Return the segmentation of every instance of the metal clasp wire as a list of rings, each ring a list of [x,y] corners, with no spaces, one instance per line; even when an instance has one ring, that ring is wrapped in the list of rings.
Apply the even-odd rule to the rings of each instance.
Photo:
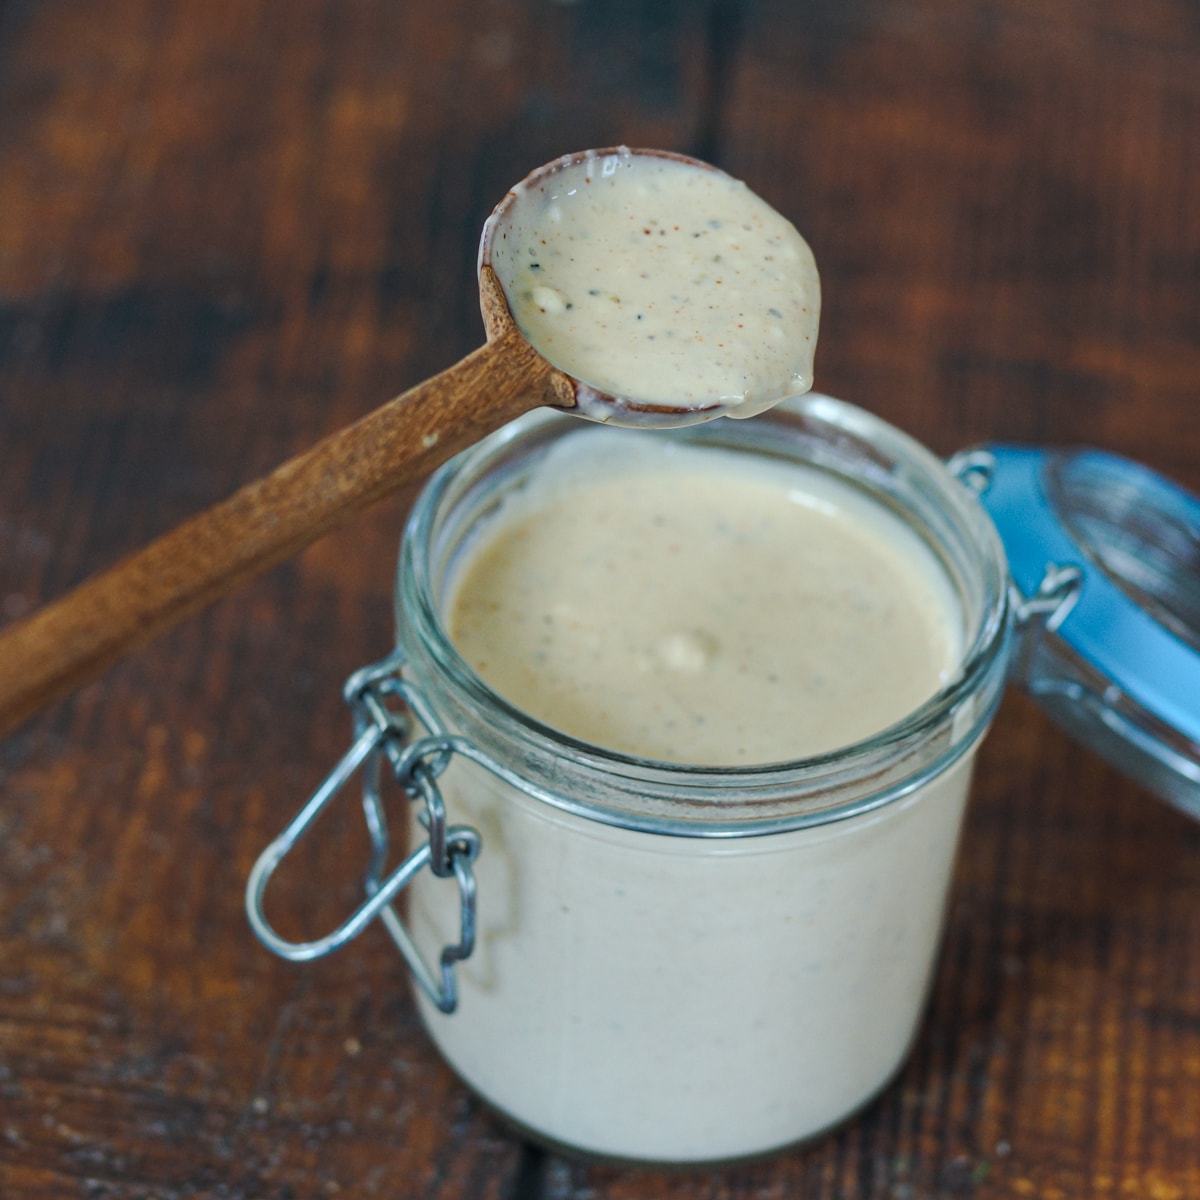
[[[1078,566],[1048,563],[1037,589],[1032,595],[1026,596],[1012,583],[1014,625],[1020,631],[1035,620],[1040,620],[1048,633],[1056,631],[1077,603],[1083,582],[1083,573]]]
[[[472,865],[481,851],[481,836],[470,826],[446,825],[444,802],[436,782],[459,746],[421,695],[400,674],[404,659],[398,650],[380,662],[357,671],[347,682],[343,693],[355,716],[355,739],[351,747],[285,829],[261,854],[248,879],[245,898],[247,917],[255,934],[269,950],[290,961],[308,961],[330,954],[354,939],[376,916],[380,918],[423,992],[441,1012],[452,1013],[457,1005],[456,963],[469,957],[474,948],[476,929],[476,887]],[[277,867],[326,807],[362,768],[363,772],[363,811],[373,849],[363,884],[368,899],[334,931],[310,942],[292,942],[280,936],[267,921],[263,906],[264,892]],[[392,902],[426,865],[436,876],[456,879],[460,902],[459,942],[442,947],[439,978],[422,957]],[[387,819],[380,793],[381,758],[387,757],[394,777],[409,798],[424,804],[419,817],[428,839],[384,879],[389,846]],[[409,742],[412,714],[429,735]]]
[[[952,474],[977,497],[987,491],[996,467],[996,455],[985,449],[960,450],[946,459],[947,470]]]
[[[1033,595],[1026,596],[1010,581],[1010,599],[1016,630],[1021,631],[1038,619],[1047,632],[1055,632],[1069,614],[1077,601],[1083,581],[1083,573],[1078,566],[1046,563],[1043,577]],[[961,450],[946,459],[946,468],[971,492],[979,498],[988,491],[997,467],[996,455],[987,449]]]

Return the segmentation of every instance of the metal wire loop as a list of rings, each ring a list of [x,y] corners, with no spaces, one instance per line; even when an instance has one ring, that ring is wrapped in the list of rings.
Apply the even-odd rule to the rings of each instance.
[[[271,951],[290,961],[306,961],[330,954],[350,941],[379,916],[421,989],[441,1012],[453,1012],[457,1004],[455,965],[473,953],[476,928],[476,885],[472,866],[483,847],[479,833],[469,826],[447,825],[444,801],[436,782],[460,745],[448,734],[426,700],[399,674],[404,661],[397,651],[380,662],[361,669],[348,679],[343,694],[355,715],[355,739],[347,753],[283,831],[261,854],[248,879],[245,900],[248,919],[255,934]],[[364,879],[365,901],[331,933],[311,941],[293,942],[279,935],[266,918],[263,902],[269,880],[288,853],[361,768],[363,780],[363,811],[373,850]],[[425,866],[437,877],[455,879],[460,901],[459,941],[442,947],[437,975],[425,962],[392,902]],[[419,819],[428,838],[385,878],[389,844],[388,825],[380,788],[380,766],[386,757],[395,780],[410,799],[422,803]],[[415,719],[429,732],[427,736],[408,742]]]
[[[1047,631],[1053,632],[1062,624],[1078,600],[1083,581],[1083,574],[1079,567],[1073,565],[1061,566],[1050,562],[1036,591],[1031,596],[1025,597],[1013,585],[1014,599],[1013,609],[1015,625],[1021,629],[1035,619],[1041,619]]]
[[[988,490],[996,467],[995,454],[983,449],[958,451],[945,461],[948,471],[978,497]]]

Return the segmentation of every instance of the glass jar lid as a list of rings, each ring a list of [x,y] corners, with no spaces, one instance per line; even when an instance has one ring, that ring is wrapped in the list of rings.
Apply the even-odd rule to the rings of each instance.
[[[961,457],[966,479],[977,478],[982,500],[1004,542],[1013,584],[1024,599],[1025,637],[1017,662],[1017,676],[1039,702],[1078,739],[1172,803],[1200,819],[1200,499],[1136,463],[1093,449],[1054,451],[994,445],[981,453]]]

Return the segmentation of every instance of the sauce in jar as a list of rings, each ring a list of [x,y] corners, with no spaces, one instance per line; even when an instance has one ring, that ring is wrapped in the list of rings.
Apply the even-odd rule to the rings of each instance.
[[[665,442],[643,434],[585,428],[556,447],[526,486],[506,498],[457,574],[447,618],[450,638],[487,684],[533,718],[589,743],[647,758],[712,766],[762,764],[824,753],[872,735],[917,708],[938,690],[958,663],[962,631],[948,583],[929,548],[904,523],[853,488],[813,469]]]
[[[731,1160],[764,1153],[829,1129],[870,1099],[901,1066],[917,1026],[933,965],[974,753],[1003,686],[1004,561],[985,518],[935,458],[886,425],[821,396],[789,401],[753,422],[714,423],[667,436],[582,428],[568,416],[526,418],[452,465],[419,502],[402,557],[397,605],[406,674],[454,730],[517,774],[505,776],[457,756],[439,780],[449,819],[479,830],[477,946],[458,967],[459,1009],[448,1017],[417,995],[427,1030],[457,1074],[513,1122],[554,1145],[616,1159],[669,1163]],[[451,883],[421,872],[408,891],[408,924],[427,961],[458,939],[459,905]]]

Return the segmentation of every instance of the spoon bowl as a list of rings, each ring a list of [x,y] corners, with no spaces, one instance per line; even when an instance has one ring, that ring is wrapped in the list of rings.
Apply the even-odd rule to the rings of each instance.
[[[689,425],[721,415],[747,416],[810,388],[820,302],[819,280],[811,251],[794,227],[742,183],[709,164],[675,153],[617,147],[568,155],[537,169],[507,194],[484,226],[479,251],[480,286],[502,302],[483,306],[489,337],[504,335],[514,324],[572,390],[573,411],[592,420],[637,427]]]
[[[709,163],[670,152],[646,149],[630,151],[622,147],[587,151],[562,157],[536,169],[504,196],[484,225],[479,246],[478,265],[482,314],[488,340],[501,339],[518,327],[505,286],[497,270],[497,258],[502,271],[505,265],[503,246],[520,215],[521,202],[564,186],[566,175],[583,167],[632,154],[683,163],[700,170],[717,171]],[[727,410],[718,398],[675,407],[616,393],[570,375],[566,370],[555,370],[553,386],[560,400],[555,406],[599,422],[632,427],[679,427],[715,418]]]

